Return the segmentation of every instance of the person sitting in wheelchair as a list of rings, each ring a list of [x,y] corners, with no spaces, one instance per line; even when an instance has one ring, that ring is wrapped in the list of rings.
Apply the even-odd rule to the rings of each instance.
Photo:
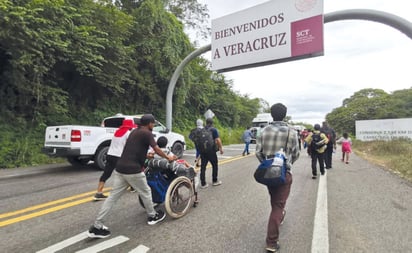
[[[186,161],[182,159],[180,159],[170,162],[168,160],[156,155],[153,151],[149,150],[149,153],[153,153],[153,156],[149,155],[153,159],[148,159],[147,163],[147,167],[157,170],[169,170],[173,172],[179,176],[185,176],[191,179],[193,179],[196,175],[194,167]],[[168,140],[165,136],[160,136],[157,141],[159,148],[161,148],[164,153],[168,155],[174,155],[167,146]]]
[[[191,164],[186,161],[182,159],[175,160],[171,162],[155,154],[154,151],[148,150],[148,157],[153,157],[147,160],[146,164],[147,169],[152,170],[152,169],[156,170],[160,170],[162,175],[167,179],[172,179],[177,176],[184,176],[188,178],[193,181],[195,193],[195,197],[194,206],[196,206],[199,202],[197,192],[199,185],[200,181],[198,172]],[[157,143],[164,153],[168,155],[174,155],[169,148],[167,148],[168,139],[166,137],[162,136],[158,138]]]

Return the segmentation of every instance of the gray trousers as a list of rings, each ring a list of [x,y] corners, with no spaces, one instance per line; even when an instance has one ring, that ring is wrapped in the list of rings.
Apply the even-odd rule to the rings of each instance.
[[[100,210],[94,223],[94,226],[99,229],[103,227],[103,220],[109,213],[115,204],[119,199],[127,190],[128,187],[131,186],[138,191],[138,195],[142,200],[145,207],[146,212],[148,216],[152,217],[156,215],[156,212],[153,206],[151,189],[147,183],[146,177],[144,173],[130,174],[122,174],[115,171],[113,172],[114,178],[113,187],[108,198],[104,202]]]

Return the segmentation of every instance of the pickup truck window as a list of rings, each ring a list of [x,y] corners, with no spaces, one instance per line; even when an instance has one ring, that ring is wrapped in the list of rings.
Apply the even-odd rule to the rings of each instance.
[[[122,124],[122,123],[125,118],[126,117],[114,117],[112,118],[108,118],[104,120],[103,125],[105,127],[119,128]],[[140,119],[138,118],[133,118],[134,123],[137,125],[141,124],[140,123]]]
[[[118,117],[114,118],[110,118],[105,120],[104,123],[104,127],[120,128],[119,127],[121,126],[124,119],[124,117]]]

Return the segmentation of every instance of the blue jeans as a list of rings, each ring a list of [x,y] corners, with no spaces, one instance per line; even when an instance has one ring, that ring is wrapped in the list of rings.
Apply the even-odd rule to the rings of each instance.
[[[249,149],[250,141],[246,141],[245,143],[245,147],[243,153],[243,154],[247,153],[245,154],[249,154]]]

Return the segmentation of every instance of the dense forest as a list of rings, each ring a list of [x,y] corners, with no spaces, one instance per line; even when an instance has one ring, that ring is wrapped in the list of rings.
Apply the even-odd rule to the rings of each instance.
[[[186,56],[195,50],[195,46],[184,31],[189,28],[195,30],[205,39],[210,29],[204,25],[209,17],[207,7],[193,0],[0,0],[0,125],[2,132],[0,139],[0,168],[9,168],[47,163],[49,158],[39,152],[43,144],[45,127],[49,125],[72,124],[98,125],[103,118],[120,112],[126,114],[152,113],[161,121],[165,121],[165,100],[169,81],[175,69]],[[224,142],[239,141],[240,134],[258,112],[268,111],[269,104],[264,100],[243,95],[233,90],[232,81],[210,70],[208,61],[200,57],[185,68],[177,83],[173,99],[173,130],[186,135],[193,126],[196,119],[209,109],[215,113],[217,125],[222,128]],[[334,110],[325,117],[336,130],[354,133],[354,121],[361,119],[412,117],[412,90],[401,90],[388,94],[381,90],[368,89],[357,92],[350,98],[344,100],[342,106]]]

